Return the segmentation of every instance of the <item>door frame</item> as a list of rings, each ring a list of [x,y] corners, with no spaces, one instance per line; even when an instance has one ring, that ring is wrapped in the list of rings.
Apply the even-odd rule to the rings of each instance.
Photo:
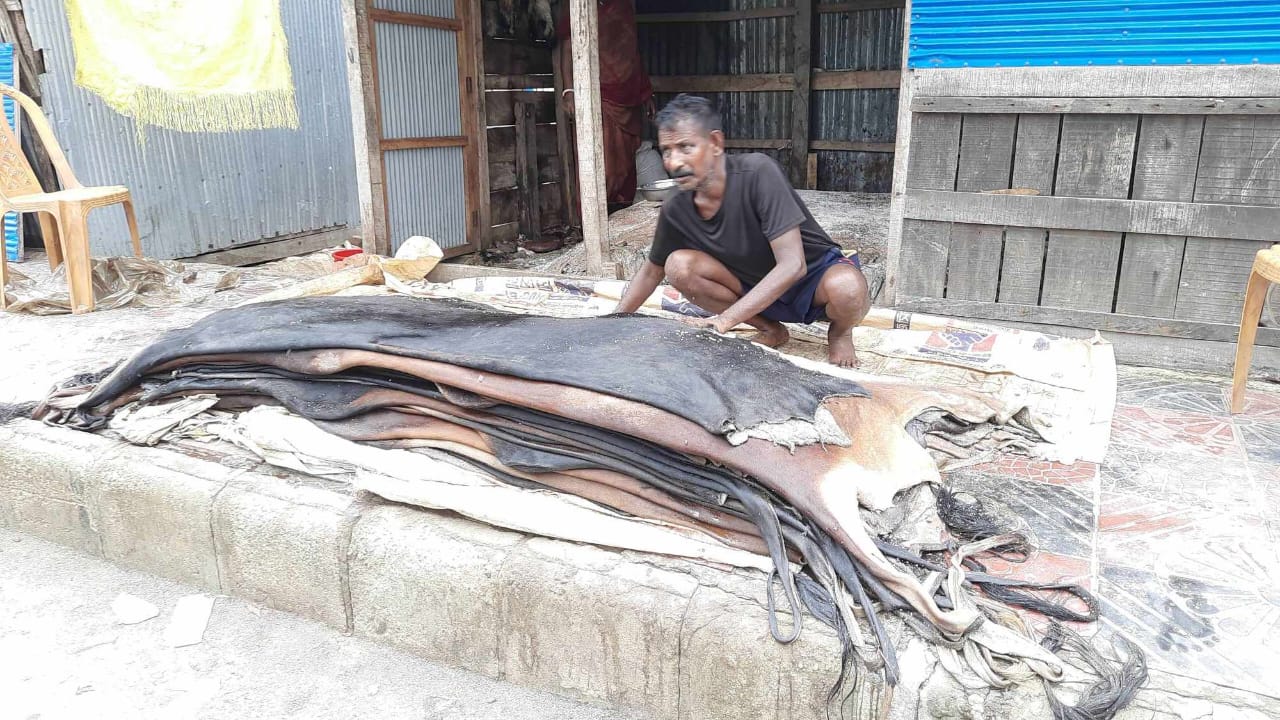
[[[374,9],[371,0],[342,0],[343,23],[359,205],[362,245],[366,252],[389,256],[391,250],[387,206],[384,153],[389,150],[423,147],[461,147],[463,151],[467,235],[465,243],[445,250],[445,258],[476,251],[483,246],[489,217],[487,144],[484,134],[484,102],[482,64],[482,33],[480,27],[480,0],[454,0],[455,18],[451,19]],[[453,138],[383,139],[378,86],[374,22],[391,22],[452,30],[457,34],[460,114],[462,135]]]

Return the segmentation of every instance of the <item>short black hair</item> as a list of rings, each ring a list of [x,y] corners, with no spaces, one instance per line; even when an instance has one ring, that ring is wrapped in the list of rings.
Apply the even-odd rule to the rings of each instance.
[[[723,131],[721,115],[708,98],[681,93],[673,99],[657,114],[655,121],[659,130],[669,130],[674,128],[678,123],[688,121],[695,123],[707,133],[714,131]]]

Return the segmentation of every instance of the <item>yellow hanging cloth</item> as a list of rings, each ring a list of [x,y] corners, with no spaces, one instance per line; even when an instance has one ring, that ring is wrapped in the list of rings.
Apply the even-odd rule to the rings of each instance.
[[[279,15],[279,0],[65,0],[76,59],[76,83],[102,97],[112,109],[135,120],[139,126],[152,125],[181,131],[208,132],[299,127],[286,39]]]

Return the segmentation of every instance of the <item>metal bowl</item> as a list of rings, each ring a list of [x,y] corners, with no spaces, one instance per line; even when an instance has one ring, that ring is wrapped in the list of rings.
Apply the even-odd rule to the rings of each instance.
[[[638,187],[637,190],[643,198],[647,201],[660,203],[673,196],[679,192],[679,187],[674,179],[661,179]]]

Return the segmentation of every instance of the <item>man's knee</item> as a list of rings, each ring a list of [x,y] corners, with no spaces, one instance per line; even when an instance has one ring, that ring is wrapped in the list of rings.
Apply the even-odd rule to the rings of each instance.
[[[826,288],[827,302],[826,313],[829,318],[854,323],[860,322],[870,310],[869,288],[863,273],[855,268],[849,268],[847,272],[840,272],[832,277]]]
[[[664,272],[668,281],[677,287],[688,284],[699,276],[700,252],[685,249],[672,252],[668,257],[664,265]]]

